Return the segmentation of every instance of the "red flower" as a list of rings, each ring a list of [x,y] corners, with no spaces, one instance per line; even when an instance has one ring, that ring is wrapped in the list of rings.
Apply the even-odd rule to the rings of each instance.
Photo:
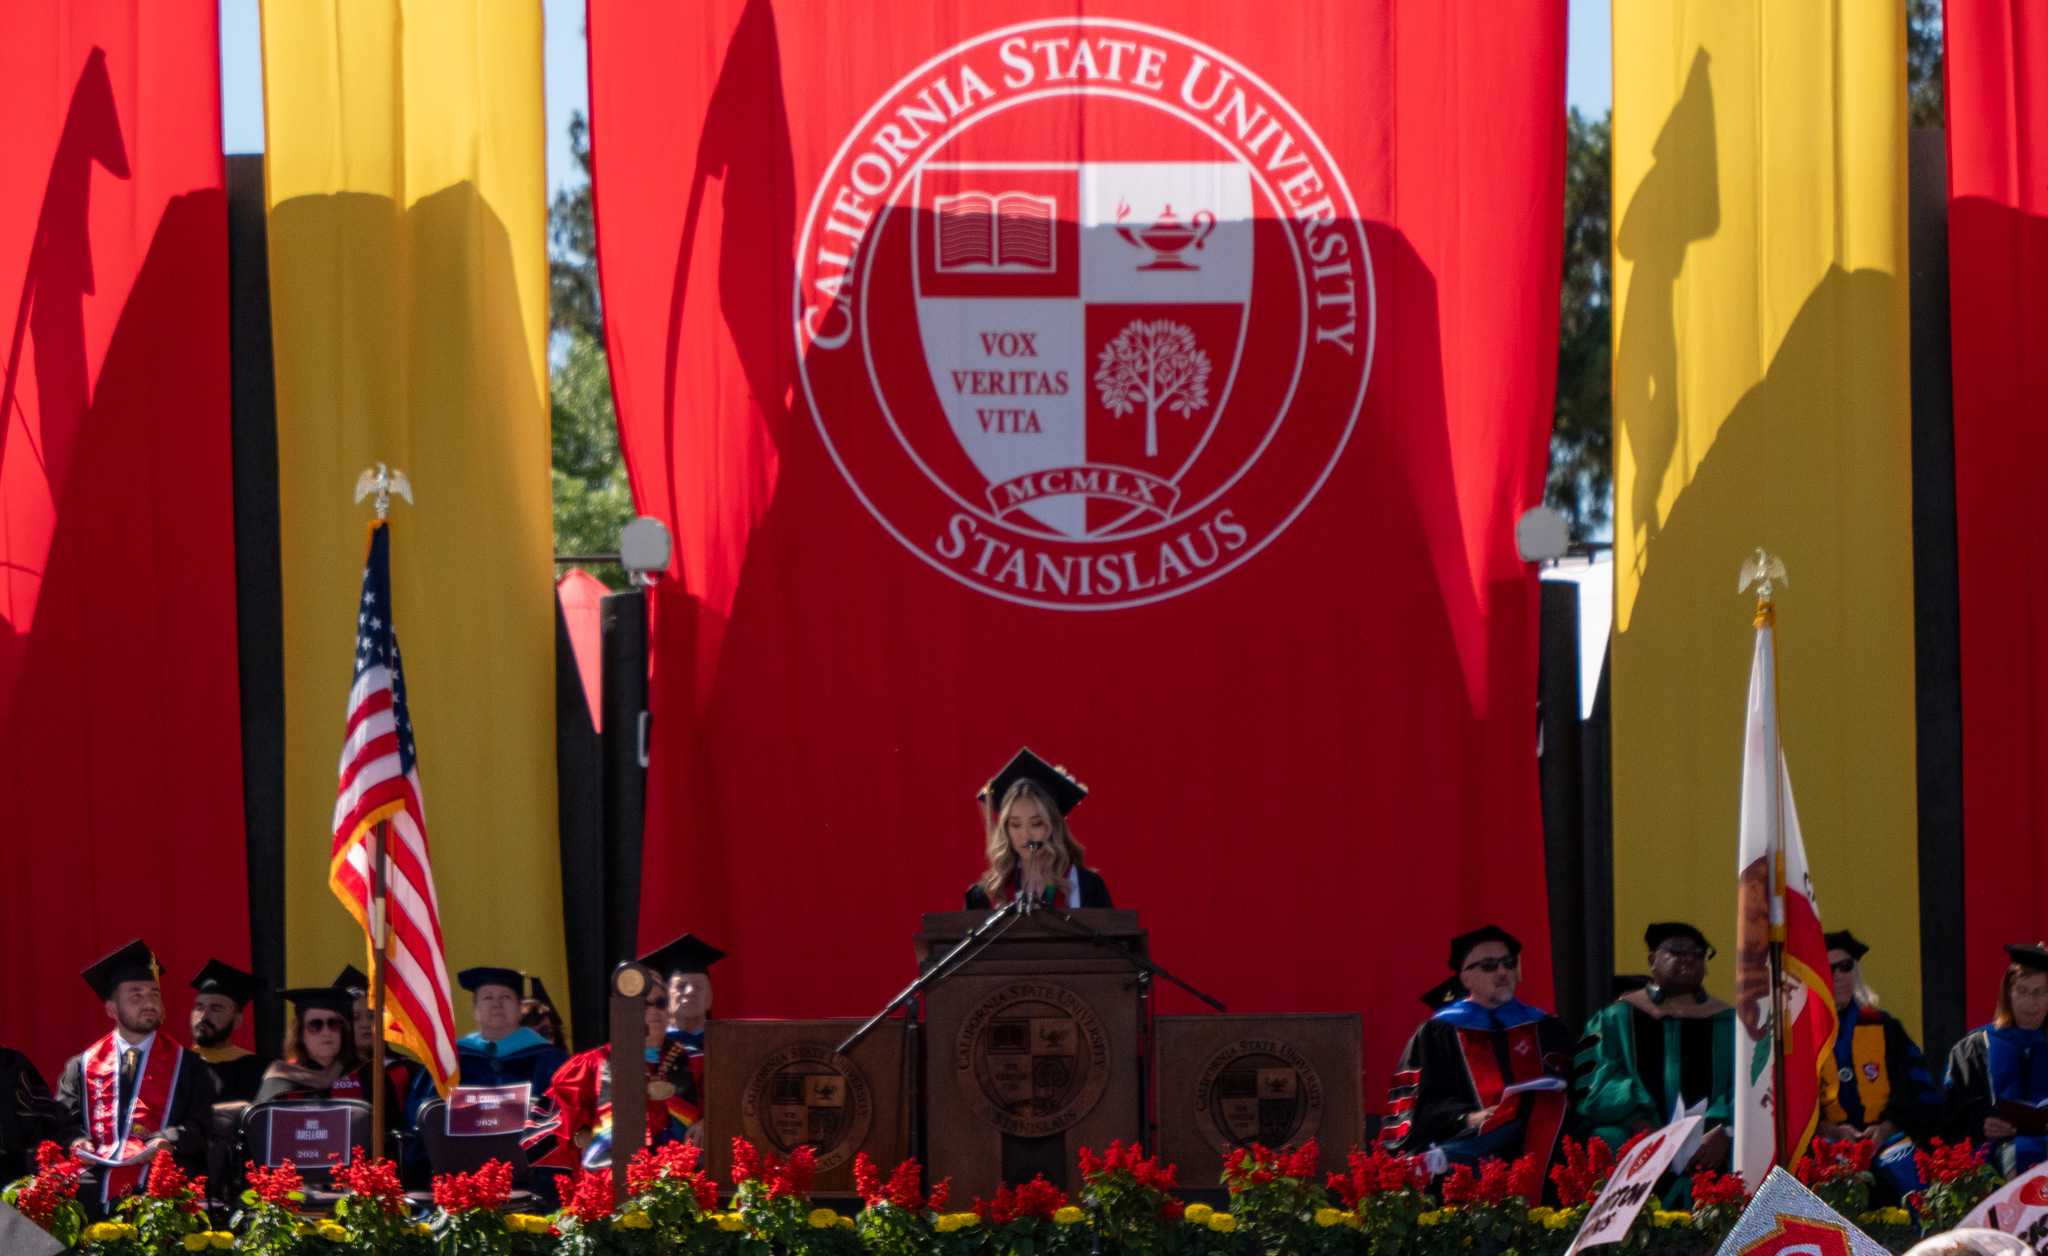
[[[1186,1208],[1185,1202],[1176,1198],[1168,1197],[1161,1203],[1161,1219],[1168,1223],[1176,1223],[1181,1221]]]
[[[906,1159],[899,1164],[887,1183],[886,1194],[888,1202],[900,1208],[914,1212],[922,1210],[924,1202],[921,1186],[921,1167],[915,1159]]]
[[[304,1182],[294,1163],[288,1160],[273,1168],[267,1169],[250,1162],[245,1163],[245,1176],[253,1192],[265,1203],[290,1211],[297,1211],[299,1204],[290,1197],[295,1193],[303,1194]]]
[[[987,1226],[1000,1226],[1013,1220],[1026,1218],[1050,1221],[1059,1209],[1068,1205],[1068,1197],[1041,1175],[1013,1190],[1009,1186],[1000,1187],[993,1200],[985,1201],[977,1198],[972,1209]]]
[[[1698,1207],[1726,1204],[1741,1204],[1748,1195],[1740,1173],[1721,1174],[1711,1170],[1702,1169],[1691,1176],[1693,1204]]]
[[[1281,1174],[1291,1178],[1311,1180],[1316,1176],[1319,1166],[1319,1151],[1317,1141],[1311,1137],[1292,1153],[1281,1159]]]
[[[942,1180],[931,1191],[927,1200],[927,1207],[934,1212],[943,1212],[950,1196],[950,1177]]]
[[[604,1220],[612,1214],[616,1203],[610,1173],[578,1170],[564,1201],[564,1209],[583,1225],[591,1225]]]
[[[15,1207],[37,1224],[47,1229],[62,1202],[75,1198],[84,1166],[56,1143],[45,1140],[37,1149],[37,1172],[18,1192]]]
[[[1937,1137],[1931,1141],[1930,1150],[1916,1152],[1915,1159],[1923,1183],[1930,1184],[1952,1182],[1973,1172],[1984,1162],[1985,1149],[1976,1149],[1968,1138],[1950,1146]]]
[[[346,1191],[359,1197],[374,1201],[379,1210],[391,1214],[403,1213],[406,1209],[405,1193],[394,1164],[386,1159],[365,1159],[362,1148],[355,1148],[350,1164],[335,1168],[334,1179]]]
[[[711,1212],[716,1208],[718,1197],[716,1183],[706,1175],[698,1174],[692,1183],[699,1212]]]
[[[1329,1188],[1344,1204],[1347,1209],[1356,1209],[1360,1202],[1375,1195],[1422,1188],[1427,1184],[1430,1174],[1418,1157],[1396,1156],[1380,1145],[1376,1145],[1368,1152],[1354,1149],[1347,1156],[1346,1173],[1327,1175],[1326,1181]]]
[[[1522,1199],[1526,1204],[1535,1205],[1541,1201],[1544,1177],[1543,1165],[1533,1153],[1522,1156],[1514,1161],[1508,1172],[1508,1195]]]
[[[787,1196],[805,1198],[809,1194],[816,1170],[816,1149],[808,1144],[801,1144],[794,1150],[786,1161],[778,1161],[771,1155],[766,1158],[765,1170],[768,1183],[768,1198],[772,1200]]]
[[[756,1148],[749,1141],[735,1136],[732,1141],[733,1164],[731,1170],[731,1178],[734,1185],[739,1186],[756,1177],[760,1170],[760,1156]]]
[[[1615,1157],[1603,1139],[1595,1137],[1583,1144],[1567,1136],[1563,1141],[1563,1162],[1552,1169],[1550,1175],[1557,1188],[1560,1207],[1570,1208],[1589,1203],[1595,1197],[1614,1166]]]
[[[454,1213],[472,1210],[495,1210],[506,1204],[512,1189],[512,1169],[508,1162],[493,1159],[472,1173],[439,1174],[433,1179],[432,1188],[434,1202],[444,1213]]]
[[[853,1180],[855,1191],[868,1207],[876,1206],[884,1200],[879,1169],[866,1151],[858,1152],[853,1163]]]
[[[1482,1162],[1477,1176],[1468,1165],[1456,1165],[1444,1180],[1441,1193],[1445,1205],[1500,1204],[1512,1193],[1511,1169],[1507,1163],[1497,1158],[1488,1158]]]
[[[635,1153],[628,1165],[627,1182],[629,1193],[638,1195],[662,1180],[687,1181],[694,1185],[701,1156],[701,1149],[691,1144],[672,1142],[651,1150],[645,1148]]]
[[[1442,1202],[1446,1205],[1452,1206],[1468,1204],[1472,1201],[1476,1191],[1476,1178],[1469,1166],[1460,1164],[1454,1166],[1442,1182],[1440,1190]]]

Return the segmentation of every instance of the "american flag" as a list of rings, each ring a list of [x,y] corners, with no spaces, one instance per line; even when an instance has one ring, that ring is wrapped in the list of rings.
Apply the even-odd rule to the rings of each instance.
[[[431,869],[414,740],[392,613],[389,526],[381,519],[372,525],[355,633],[355,657],[333,825],[330,887],[365,930],[373,976],[378,962],[371,872],[376,824],[387,821],[387,905],[392,925],[386,973],[387,1039],[405,1048],[426,1067],[443,1095],[458,1078],[452,1000]]]

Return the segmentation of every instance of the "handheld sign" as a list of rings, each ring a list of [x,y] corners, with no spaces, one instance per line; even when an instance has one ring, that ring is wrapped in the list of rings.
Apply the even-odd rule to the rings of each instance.
[[[2043,1163],[2022,1174],[1984,1199],[1961,1223],[1961,1228],[1988,1228],[2014,1235],[2037,1249],[2043,1240],[2048,1240],[2048,1163]]]
[[[477,1137],[520,1133],[525,1129],[531,1098],[530,1082],[496,1087],[456,1087],[449,1092],[445,1112],[445,1132],[452,1137]]]
[[[1626,1158],[1618,1162],[1574,1239],[1566,1255],[1571,1256],[1591,1247],[1619,1242],[1626,1234],[1658,1180],[1694,1133],[1702,1118],[1696,1115],[1681,1118],[1651,1134],[1630,1150]]]
[[[1775,1166],[1719,1249],[1715,1256],[1883,1256],[1888,1250],[1848,1221],[1783,1169]]]

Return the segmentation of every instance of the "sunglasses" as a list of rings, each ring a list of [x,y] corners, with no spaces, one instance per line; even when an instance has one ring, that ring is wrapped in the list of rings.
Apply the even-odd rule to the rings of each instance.
[[[348,1023],[338,1018],[330,1017],[318,1017],[305,1020],[304,1027],[307,1032],[323,1032],[327,1031],[340,1032]]]
[[[1834,973],[1845,975],[1853,971],[1857,961],[1846,959],[1832,962],[1831,966]]]
[[[1717,954],[1716,949],[1711,946],[1703,950],[1690,946],[1666,946],[1658,948],[1660,953],[1678,961],[1713,959]]]
[[[1518,957],[1510,955],[1505,957],[1492,957],[1473,961],[1464,966],[1464,970],[1476,969],[1484,973],[1490,974],[1503,969],[1514,971],[1518,966]]]

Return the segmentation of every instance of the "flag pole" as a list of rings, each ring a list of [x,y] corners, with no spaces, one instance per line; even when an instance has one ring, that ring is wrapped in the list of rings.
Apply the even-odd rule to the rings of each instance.
[[[376,953],[371,972],[371,1000],[375,1030],[372,1049],[372,1136],[378,1143],[372,1154],[373,1159],[382,1155],[387,1100],[386,1043],[385,1039],[386,969],[389,936],[387,858],[388,821],[378,821],[373,827],[372,888],[372,919],[375,926],[373,943]]]
[[[1757,627],[1770,630],[1772,705],[1769,748],[1772,788],[1770,937],[1768,967],[1773,1003],[1771,1023],[1773,1081],[1772,1092],[1773,1163],[1783,1164],[1789,1149],[1784,1105],[1786,1093],[1784,954],[1787,930],[1785,904],[1786,879],[1783,804],[1785,789],[1780,728],[1781,709],[1776,700],[1777,679],[1775,607],[1768,575],[1759,593],[1756,615]]]

